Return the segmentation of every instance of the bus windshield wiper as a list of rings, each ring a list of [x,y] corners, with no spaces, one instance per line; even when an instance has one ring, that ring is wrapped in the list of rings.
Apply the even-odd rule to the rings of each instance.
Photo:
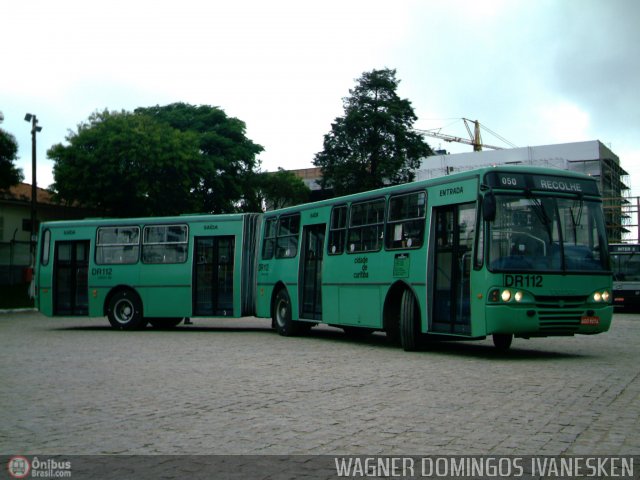
[[[581,220],[582,216],[584,203],[581,199],[579,202],[579,207],[576,216],[574,213],[574,207],[570,207],[569,210],[573,227],[574,244],[578,245],[577,244],[577,227],[581,224]]]
[[[531,197],[532,205],[532,209],[542,224],[545,228],[549,238],[551,241],[552,237],[551,228],[552,220],[547,213],[545,208],[539,198]]]

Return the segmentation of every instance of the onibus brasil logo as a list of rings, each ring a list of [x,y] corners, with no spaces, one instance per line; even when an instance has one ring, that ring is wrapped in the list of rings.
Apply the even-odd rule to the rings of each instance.
[[[24,479],[31,473],[32,477],[54,478],[67,478],[71,476],[71,461],[59,461],[52,459],[41,460],[34,456],[31,460],[23,456],[18,455],[10,458],[7,467],[10,477],[18,479]]]
[[[8,472],[11,477],[20,479],[24,478],[30,473],[31,467],[29,460],[25,457],[21,456],[14,456],[9,460],[7,468],[8,468]]]

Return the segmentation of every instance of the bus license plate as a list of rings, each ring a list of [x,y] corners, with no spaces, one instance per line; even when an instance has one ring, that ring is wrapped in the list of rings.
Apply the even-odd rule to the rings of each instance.
[[[582,316],[581,319],[581,325],[588,325],[595,326],[599,325],[601,319],[597,316]]]

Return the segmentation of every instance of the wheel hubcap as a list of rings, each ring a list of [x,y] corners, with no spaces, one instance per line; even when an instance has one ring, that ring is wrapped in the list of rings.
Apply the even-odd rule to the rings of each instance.
[[[116,320],[120,323],[128,323],[132,319],[134,311],[133,307],[127,300],[122,300],[116,304],[115,311],[115,316]]]
[[[277,320],[279,325],[282,326],[285,324],[285,320],[287,313],[287,305],[284,303],[280,303],[279,307],[278,308],[278,313]]]

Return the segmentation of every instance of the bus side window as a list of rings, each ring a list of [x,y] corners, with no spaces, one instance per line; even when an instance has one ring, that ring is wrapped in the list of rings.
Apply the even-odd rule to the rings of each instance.
[[[351,205],[350,225],[348,237],[348,253],[354,253],[372,251],[377,251],[381,249],[384,231],[385,198],[374,200]]]
[[[263,243],[262,250],[262,260],[268,260],[273,258],[275,249],[275,236],[276,232],[277,218],[273,217],[266,220],[265,226]]]
[[[385,244],[387,249],[396,249],[419,248],[423,245],[424,238],[426,203],[426,195],[424,191],[414,193],[395,196],[390,198]]]
[[[276,258],[292,258],[297,256],[298,244],[298,237],[300,222],[300,217],[299,213],[294,215],[283,216],[279,219],[276,244]]]
[[[160,264],[183,263],[187,261],[188,229],[187,225],[155,225],[144,227],[142,257],[143,263],[150,264]]]
[[[121,227],[99,227],[96,234],[96,249],[95,253],[96,259],[96,264],[132,264],[138,262],[139,252],[140,228],[137,226],[125,226]]]
[[[331,213],[331,220],[328,247],[328,253],[331,255],[343,254],[346,238],[347,216],[347,205],[335,206]]]

